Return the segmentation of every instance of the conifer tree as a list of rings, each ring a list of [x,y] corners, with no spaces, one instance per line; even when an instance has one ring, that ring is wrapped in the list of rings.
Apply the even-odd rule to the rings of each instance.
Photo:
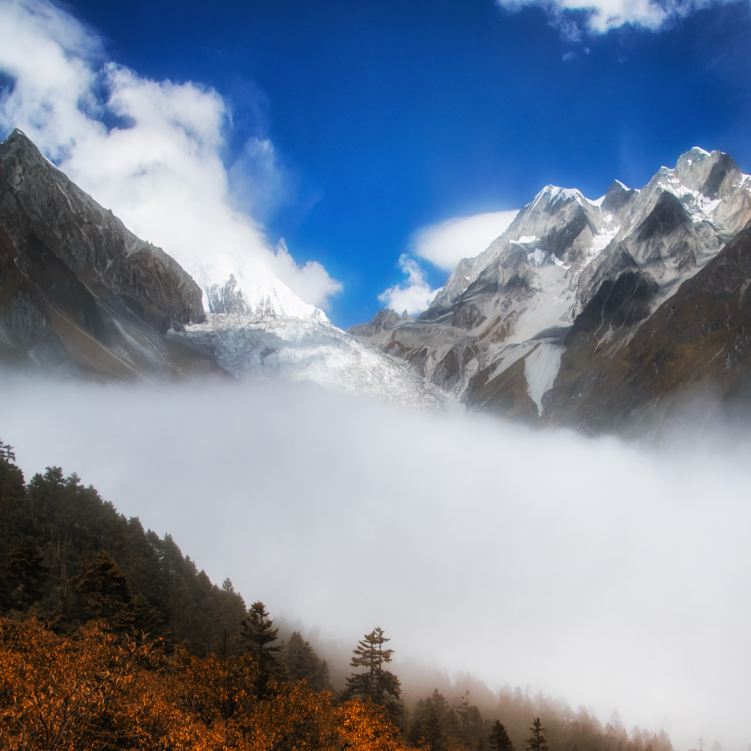
[[[489,740],[491,747],[494,751],[514,751],[514,747],[503,724],[496,720],[490,735]]]
[[[246,643],[246,649],[254,656],[259,668],[259,674],[257,686],[258,694],[261,698],[269,693],[272,683],[284,680],[285,674],[283,666],[279,663],[277,656],[281,647],[272,645],[277,639],[278,629],[273,628],[273,622],[266,611],[263,603],[259,601],[252,604],[241,624],[241,639]]]
[[[44,561],[44,556],[32,538],[27,537],[13,550],[8,558],[6,575],[7,597],[11,607],[24,610],[40,598],[49,570]]]
[[[530,729],[532,732],[532,737],[527,740],[527,751],[548,751],[547,740],[543,734],[544,728],[539,717],[533,720],[533,725]]]
[[[366,673],[353,673],[347,680],[347,687],[344,693],[344,699],[356,697],[367,699],[386,708],[393,721],[401,714],[402,707],[400,698],[401,686],[397,677],[392,673],[384,669],[384,664],[391,662],[392,649],[384,649],[383,644],[388,641],[380,627],[376,627],[370,634],[366,634],[353,651],[354,655],[350,664],[354,668],[365,667]]]
[[[413,746],[427,749],[427,751],[447,751],[458,738],[450,738],[451,731],[457,731],[456,714],[443,696],[436,688],[432,694],[425,699],[417,702],[412,713],[412,720],[408,735],[408,739]]]
[[[296,630],[284,646],[280,653],[280,660],[285,667],[288,679],[294,683],[304,679],[308,686],[315,691],[331,690],[331,686],[327,662],[319,658],[309,643]]]
[[[0,459],[1,459],[9,463],[16,460],[15,454],[13,450],[14,447],[8,444],[6,444],[0,439]]]
[[[71,583],[77,593],[86,597],[86,603],[85,608],[87,616],[92,619],[103,618],[112,621],[112,625],[130,625],[131,618],[127,618],[127,624],[120,623],[116,618],[129,609],[131,599],[129,589],[129,583],[107,551],[101,551],[96,557],[83,563],[78,573],[72,578]]]

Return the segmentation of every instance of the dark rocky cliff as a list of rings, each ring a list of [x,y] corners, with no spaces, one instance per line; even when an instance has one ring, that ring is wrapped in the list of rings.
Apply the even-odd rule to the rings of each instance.
[[[169,255],[132,234],[112,212],[104,209],[49,162],[23,133],[17,130],[0,146],[0,360],[104,378],[131,378],[186,374],[217,368],[210,360],[186,346],[165,336],[168,332],[205,319],[199,286]]]

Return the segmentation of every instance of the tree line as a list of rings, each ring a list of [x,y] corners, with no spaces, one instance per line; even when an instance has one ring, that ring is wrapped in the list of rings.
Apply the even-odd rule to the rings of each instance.
[[[228,578],[219,587],[183,553],[168,533],[161,538],[134,518],[126,518],[74,474],[67,476],[54,466],[26,482],[15,462],[14,448],[0,441],[0,727],[19,749],[284,748],[395,749],[404,747],[441,751],[673,751],[667,735],[625,730],[615,714],[604,728],[586,712],[506,689],[480,708],[471,702],[469,690],[450,702],[438,689],[408,706],[403,700],[400,680],[389,669],[393,652],[380,626],[364,636],[354,648],[345,685],[333,687],[327,663],[297,630],[282,641],[262,601],[247,606]]]

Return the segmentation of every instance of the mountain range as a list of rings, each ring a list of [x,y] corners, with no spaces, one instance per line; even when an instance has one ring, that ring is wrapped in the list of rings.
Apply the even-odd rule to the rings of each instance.
[[[18,129],[0,147],[0,361],[10,366],[102,380],[256,376],[303,380],[421,408],[465,407],[535,424],[572,426],[586,433],[642,434],[702,403],[732,409],[751,402],[749,390],[751,331],[748,290],[751,283],[751,183],[728,155],[695,148],[680,157],[674,169],[664,167],[641,189],[629,189],[616,179],[603,197],[591,201],[576,190],[547,186],[517,215],[508,229],[477,257],[462,259],[430,305],[418,318],[382,309],[370,322],[342,331],[271,275],[256,270],[237,247],[180,264],[164,251],[137,237],[47,160]]]
[[[747,402],[750,363],[746,356],[751,340],[749,315],[751,183],[728,155],[695,148],[680,157],[674,169],[664,167],[639,191],[614,181],[603,197],[590,201],[578,191],[547,185],[517,216],[506,232],[475,258],[462,260],[428,309],[417,319],[402,319],[392,311],[380,311],[371,322],[351,328],[349,333],[409,362],[414,370],[472,408],[535,423],[574,426],[585,432],[643,433],[700,402],[733,406]]]
[[[448,399],[401,361],[361,342],[332,325],[322,310],[300,300],[287,286],[266,272],[256,271],[236,247],[202,260],[188,258],[189,273],[167,253],[132,234],[119,219],[74,184],[44,156],[22,132],[16,129],[0,147],[0,360],[9,366],[101,380],[148,380],[211,375],[230,378],[249,375],[312,381],[320,385],[394,401],[413,407],[441,407]]]

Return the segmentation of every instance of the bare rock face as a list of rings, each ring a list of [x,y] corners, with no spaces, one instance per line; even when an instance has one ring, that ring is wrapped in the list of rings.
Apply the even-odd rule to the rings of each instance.
[[[112,212],[104,209],[53,166],[24,134],[17,130],[0,146],[0,356],[3,360],[48,367],[105,378],[148,377],[159,374],[177,375],[214,366],[204,357],[165,337],[168,331],[205,320],[200,288],[168,254],[133,235]]]
[[[695,148],[680,157],[674,168],[662,167],[644,189],[632,190],[615,180],[602,198],[591,201],[575,190],[547,186],[518,214],[509,228],[475,259],[463,259],[420,320],[402,323],[384,310],[378,316],[390,325],[365,324],[349,330],[353,335],[407,361],[412,368],[471,407],[527,421],[584,426],[587,431],[610,430],[626,431],[639,410],[641,424],[660,417],[654,403],[680,392],[711,387],[721,396],[741,393],[751,328],[742,310],[751,276],[741,251],[749,245],[744,229],[751,219],[751,181],[726,154]],[[652,350],[655,341],[665,344],[646,362],[639,353]],[[717,280],[721,271],[737,275],[723,287]],[[675,328],[674,312],[694,321]],[[695,327],[712,332],[710,337],[696,335]],[[680,351],[674,345],[677,340],[685,343]],[[672,377],[653,377],[670,371]],[[671,330],[669,342],[662,330]],[[710,353],[709,341],[718,345]]]

